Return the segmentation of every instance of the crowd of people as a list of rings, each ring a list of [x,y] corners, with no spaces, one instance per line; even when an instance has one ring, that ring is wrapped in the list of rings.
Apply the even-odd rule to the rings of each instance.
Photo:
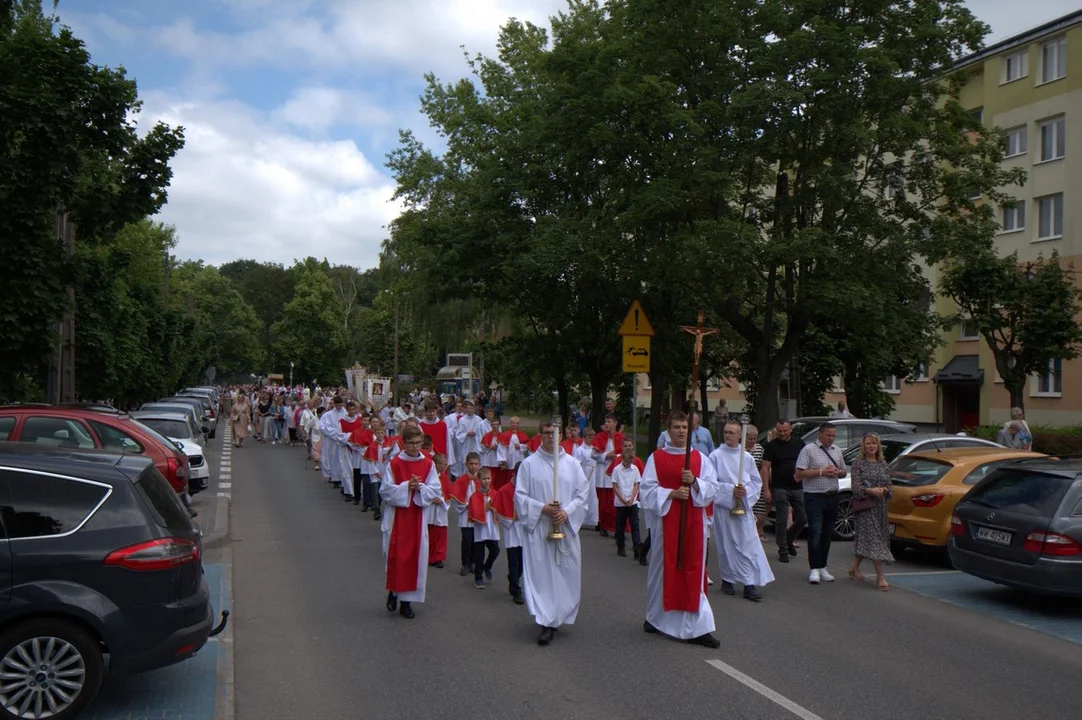
[[[381,524],[387,610],[415,618],[415,603],[425,602],[428,568],[443,568],[449,561],[448,525],[459,528],[459,573],[481,591],[492,586],[496,558],[505,555],[510,601],[525,606],[539,628],[538,644],[551,644],[560,626],[573,623],[580,603],[582,533],[593,531],[614,539],[617,557],[631,556],[646,568],[647,602],[644,629],[708,647],[718,647],[707,589],[713,582],[708,573],[710,540],[719,564],[722,593],[760,602],[773,577],[762,527],[772,506],[776,511],[775,540],[778,561],[786,563],[800,552],[797,537],[808,527],[809,583],[833,582],[827,565],[837,504],[838,481],[847,471],[831,423],[824,423],[812,445],[793,436],[791,423],[780,421],[765,444],[759,444],[757,429],[726,417],[721,423],[719,445],[697,416],[673,411],[655,449],[644,462],[609,406],[598,430],[576,418],[565,430],[545,421],[531,438],[512,416],[505,427],[493,404],[481,410],[474,402],[451,399],[446,405],[432,393],[404,395],[397,406],[375,408],[353,398],[346,389],[238,388],[227,394],[234,443],[241,447],[250,431],[259,442],[304,445],[316,468],[342,497]],[[891,489],[878,437],[869,433],[853,470],[853,498],[859,514],[851,578],[862,582],[861,561],[870,560],[875,565],[877,588],[888,589],[882,566],[891,560],[885,513]]]

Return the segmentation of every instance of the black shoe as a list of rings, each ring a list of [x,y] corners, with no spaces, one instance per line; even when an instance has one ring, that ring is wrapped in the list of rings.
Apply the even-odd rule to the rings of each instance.
[[[541,646],[547,646],[552,640],[554,636],[554,630],[551,628],[543,627],[538,637],[537,644]]]
[[[643,566],[648,566],[648,559],[647,554],[640,554],[639,558],[639,564]]]
[[[388,612],[394,612],[398,607],[398,602],[396,594],[393,592],[389,592],[387,598],[386,605]]]
[[[438,569],[442,569],[445,567],[445,563],[442,561],[438,561],[434,563],[434,567]]]
[[[482,590],[486,589],[486,586],[482,579],[475,578],[474,585],[475,589]]]
[[[735,588],[733,584],[727,581],[722,581],[722,592],[726,595],[731,596],[735,596]]]
[[[764,597],[758,592],[756,587],[751,585],[747,585],[744,587],[743,596],[744,598],[755,602],[760,602]]]
[[[399,612],[402,617],[409,619],[412,619],[416,616],[409,602],[402,602]]]
[[[377,509],[373,515],[373,520],[378,521],[382,520],[382,513],[378,510]]]
[[[512,597],[514,603],[520,605],[524,604],[524,596],[520,593],[516,593]]]
[[[797,549],[794,544],[790,544],[787,548],[787,553],[788,551],[789,556],[795,557],[799,554]]]
[[[353,501],[354,506],[358,506],[360,505],[360,501],[358,498],[354,498]]]
[[[467,566],[463,565],[460,569],[459,574],[461,576],[466,576],[469,574],[469,570]]]
[[[627,554],[625,549],[620,547],[617,551],[617,555],[620,557],[627,557]]]
[[[634,548],[633,551],[633,556],[635,560],[639,560],[641,555],[641,550],[638,548]]]
[[[347,495],[343,495],[345,501],[348,502],[352,502],[353,500],[353,496],[346,494]]]
[[[486,569],[485,571],[484,569],[484,576],[486,580],[486,581],[491,583],[493,581],[493,577],[492,573],[490,569]]]
[[[789,557],[786,552],[778,552],[778,561],[782,563],[789,563]]]
[[[609,537],[609,534],[607,530],[602,529],[599,534],[603,537]]]
[[[655,627],[648,621],[644,621],[643,628],[644,632],[651,634],[658,634],[659,632],[656,627]]]
[[[195,518],[197,517],[199,513],[195,510],[189,507],[188,511],[191,518]]]
[[[366,512],[370,509],[368,504],[364,502],[361,506],[361,510],[362,512]]]
[[[686,641],[690,644],[694,644],[713,649],[719,648],[721,643],[714,635],[708,633]]]

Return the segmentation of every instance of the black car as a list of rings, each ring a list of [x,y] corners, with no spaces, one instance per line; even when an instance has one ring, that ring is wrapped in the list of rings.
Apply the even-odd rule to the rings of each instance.
[[[948,546],[951,561],[958,570],[999,584],[1044,594],[1082,598],[1082,460],[1074,458],[1042,458],[1001,466],[977,484],[957,505],[951,519],[951,535]]]
[[[102,680],[106,654],[112,674],[142,672],[179,662],[194,655],[207,641],[214,619],[207,585],[203,578],[201,534],[167,481],[147,457],[98,451],[68,452],[32,444],[0,443],[0,524],[5,538],[0,550],[0,717],[50,717],[62,720],[76,716],[94,697]]]

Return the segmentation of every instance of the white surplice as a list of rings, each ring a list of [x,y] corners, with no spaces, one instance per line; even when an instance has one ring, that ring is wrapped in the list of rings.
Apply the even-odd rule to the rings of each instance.
[[[522,462],[516,478],[515,510],[523,552],[523,588],[527,609],[538,625],[554,628],[564,624],[574,624],[579,607],[581,591],[581,548],[579,532],[586,514],[588,482],[578,461],[557,447],[557,498],[569,518],[562,527],[566,537],[558,542],[547,539],[552,527],[550,518],[542,514],[542,508],[554,500],[554,457],[541,448]]]
[[[410,501],[409,482],[396,484],[392,473],[389,468],[382,479],[379,492],[383,501],[381,526],[382,534],[382,546],[385,569],[394,523],[395,511],[396,507],[406,507]],[[429,550],[428,526],[423,520],[420,525],[422,534],[418,558],[417,590],[409,592],[403,592],[396,594],[400,602],[424,602],[428,566]],[[421,487],[413,495],[413,504],[422,508],[425,515],[428,506],[442,498],[442,490],[437,473],[433,464]],[[421,455],[411,457],[402,452],[403,458],[418,459]]]
[[[599,524],[599,508],[594,475],[598,463],[593,458],[593,448],[584,442],[575,449],[575,456],[579,461],[588,480],[587,511],[584,523],[587,527],[593,527]]]
[[[758,533],[752,508],[758,500],[762,490],[762,481],[752,455],[745,450],[723,444],[709,456],[718,478],[718,488],[713,519],[713,532],[722,578],[726,582],[756,586],[761,586],[775,580]],[[733,495],[739,470],[739,460],[742,452],[744,456],[744,463],[742,483],[747,494],[741,499],[746,513],[741,516],[735,516],[730,512],[737,503]]]
[[[640,500],[651,535],[651,543],[647,576],[647,599],[646,620],[659,631],[674,638],[685,640],[696,638],[715,630],[714,616],[705,592],[701,590],[698,612],[665,611],[663,602],[664,590],[664,536],[662,519],[672,506],[671,491],[659,485],[652,453],[643,472],[640,488]],[[703,577],[699,587],[705,586],[708,519],[704,509],[714,500],[717,489],[716,475],[709,458],[700,455],[701,461],[697,485],[698,489],[691,492],[692,503],[695,512],[703,513],[703,548],[702,559]],[[686,449],[666,445],[660,452],[683,455]]]
[[[461,458],[463,463],[468,453],[473,452],[481,454],[481,440],[484,434],[483,427],[484,419],[476,415],[464,414],[455,422],[454,433],[457,444],[456,449],[456,458]],[[476,433],[471,437],[467,434],[471,431]]]
[[[341,483],[343,487],[351,487],[353,478],[350,457],[349,435],[342,430],[340,421],[347,417],[345,409],[332,409],[325,412],[319,420],[319,426],[322,434],[321,461],[323,468],[329,467],[329,476],[333,481]]]

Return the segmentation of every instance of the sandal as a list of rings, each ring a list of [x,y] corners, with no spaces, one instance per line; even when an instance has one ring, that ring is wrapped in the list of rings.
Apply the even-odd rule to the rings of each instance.
[[[890,586],[884,577],[878,577],[877,580],[877,589],[885,592],[890,590]]]
[[[848,578],[861,582],[865,582],[865,576],[860,572],[852,568],[848,569]]]

